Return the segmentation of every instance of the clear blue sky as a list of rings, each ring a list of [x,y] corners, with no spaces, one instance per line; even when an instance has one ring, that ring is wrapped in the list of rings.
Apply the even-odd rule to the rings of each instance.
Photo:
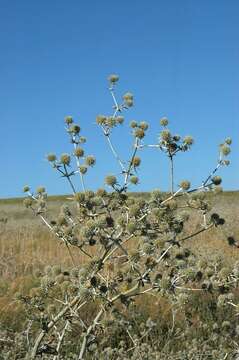
[[[111,100],[108,92],[106,79],[108,74],[115,73],[120,75],[118,94],[130,91],[135,95],[135,106],[126,115],[125,127],[116,130],[114,138],[123,157],[127,154],[130,143],[127,136],[129,130],[127,124],[132,119],[149,121],[148,143],[156,141],[160,129],[159,120],[163,115],[168,117],[175,132],[183,135],[192,134],[196,140],[192,151],[179,156],[176,172],[176,183],[185,178],[198,185],[216,163],[218,144],[227,136],[232,136],[233,142],[230,167],[222,169],[225,189],[239,189],[239,181],[239,4],[237,0],[164,1],[160,0],[142,1],[77,0],[65,1],[0,0],[0,97],[1,153],[0,197],[20,196],[23,185],[28,184],[32,186],[45,185],[50,194],[68,193],[68,186],[51,168],[45,160],[45,155],[49,152],[59,153],[72,151],[64,130],[63,118],[69,114],[81,122],[82,132],[88,139],[86,150],[97,157],[97,166],[87,174],[87,188],[96,188],[102,186],[106,173],[118,174],[118,170],[106,145],[99,128],[94,124],[97,113],[111,114]],[[156,188],[167,189],[168,166],[162,155],[156,151],[146,150],[142,155],[142,165],[140,173],[140,184],[134,189],[145,190]]]

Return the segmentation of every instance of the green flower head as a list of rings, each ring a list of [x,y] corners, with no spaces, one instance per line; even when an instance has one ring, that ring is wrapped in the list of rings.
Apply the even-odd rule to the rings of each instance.
[[[194,142],[194,140],[192,136],[188,135],[189,136],[185,136],[183,140],[184,144],[188,145],[189,146],[193,144]]]
[[[221,153],[225,156],[226,156],[230,154],[231,150],[229,146],[225,144],[221,145],[221,149],[220,147]]]
[[[83,165],[82,164],[79,168],[80,173],[83,175],[87,173],[87,166]]]
[[[108,80],[109,82],[114,84],[115,83],[119,80],[119,76],[115,74],[112,74],[108,76]]]
[[[71,126],[69,130],[69,132],[75,135],[79,134],[79,133],[81,129],[79,125],[75,124]]]
[[[165,127],[166,126],[167,126],[169,122],[167,118],[165,117],[164,117],[160,119],[160,125]]]
[[[216,185],[220,185],[222,181],[222,178],[219,176],[214,176],[212,179],[213,184]]]
[[[135,185],[137,185],[139,181],[138,177],[133,175],[133,176],[130,177],[130,182]]]
[[[41,186],[40,186],[36,189],[36,193],[41,194],[45,193],[46,192],[45,187]]]
[[[66,116],[65,119],[64,118],[66,124],[69,125],[73,123],[73,119],[72,116]]]
[[[23,187],[23,192],[29,192],[30,191],[30,187],[26,185],[26,186]]]
[[[228,145],[231,145],[232,143],[232,139],[229,137],[225,139],[225,143]]]

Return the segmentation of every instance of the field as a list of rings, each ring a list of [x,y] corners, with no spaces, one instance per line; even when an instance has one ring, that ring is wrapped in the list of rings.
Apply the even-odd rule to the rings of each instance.
[[[37,286],[39,281],[36,275],[37,270],[43,271],[47,267],[59,264],[66,269],[71,266],[71,260],[66,249],[42,223],[39,218],[35,217],[29,210],[24,208],[21,199],[2,199],[0,203],[0,314],[0,329],[3,334],[22,331],[25,318],[23,308],[16,300],[16,294],[22,293],[26,295],[30,293],[31,289]],[[239,227],[238,223],[239,203],[239,192],[224,192],[217,195],[209,195],[214,206],[212,211],[216,211],[226,220],[223,227],[214,228],[207,233],[199,235],[188,241],[187,246],[195,253],[207,259],[215,257],[221,258],[227,267],[239,260],[239,248],[235,246],[229,246],[227,239],[229,235],[239,241]],[[142,318],[157,319],[155,315],[160,307],[161,315],[161,325],[167,322],[171,315],[170,309],[163,300],[159,301],[145,296],[143,300],[139,300],[138,304]],[[53,218],[62,203],[68,203],[67,196],[50,197],[48,203],[49,210]],[[85,263],[85,257],[75,249],[72,254],[77,264]],[[194,228],[196,223],[192,212],[190,222],[190,227]],[[195,306],[199,308],[200,298],[195,294]],[[132,195],[136,196],[147,197],[148,193]],[[204,311],[208,312],[206,296]],[[16,360],[22,358],[16,356]],[[237,294],[237,288],[234,293]]]

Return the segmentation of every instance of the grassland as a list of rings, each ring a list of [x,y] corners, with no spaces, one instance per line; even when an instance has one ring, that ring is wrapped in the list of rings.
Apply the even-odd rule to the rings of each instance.
[[[34,216],[29,210],[25,209],[22,203],[23,199],[19,198],[15,199],[4,199],[0,200],[0,324],[4,329],[11,328],[17,330],[21,324],[21,319],[24,320],[22,309],[15,301],[15,295],[17,292],[28,293],[36,284],[37,280],[34,274],[37,269],[43,270],[46,266],[60,264],[66,268],[71,264],[71,260],[65,247],[48,230],[41,222],[39,218]],[[201,254],[206,257],[212,254],[216,254],[222,257],[227,264],[239,260],[239,248],[228,246],[227,237],[232,236],[239,241],[239,227],[238,223],[239,203],[239,192],[225,192],[217,195],[210,195],[213,206],[212,212],[218,212],[225,220],[225,226],[218,228],[214,228],[206,234],[196,236],[194,239],[188,242],[188,247],[191,247],[195,253]],[[69,202],[67,195],[50,197],[48,203],[49,212],[54,216],[61,205]],[[143,311],[153,317],[155,310],[154,304],[151,302],[144,301],[142,305]],[[73,255],[79,264],[85,261],[84,256],[75,249]],[[196,224],[193,212],[188,227],[195,228]],[[147,197],[147,193],[135,194],[133,195]],[[167,318],[167,309],[165,306],[164,310]]]

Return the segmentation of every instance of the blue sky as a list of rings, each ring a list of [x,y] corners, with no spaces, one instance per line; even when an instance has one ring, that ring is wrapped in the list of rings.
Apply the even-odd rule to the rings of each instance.
[[[110,114],[112,105],[106,82],[107,74],[116,73],[121,77],[116,91],[120,95],[130,90],[135,96],[135,106],[125,114],[125,125],[114,132],[113,138],[122,157],[126,159],[131,146],[128,123],[132,119],[149,121],[150,126],[147,143],[155,142],[160,131],[159,120],[163,115],[169,118],[172,131],[185,135],[192,134],[196,140],[191,152],[179,155],[176,165],[176,183],[186,178],[196,185],[200,183],[217,162],[218,145],[227,136],[232,136],[233,142],[230,167],[222,169],[224,189],[239,189],[238,157],[239,151],[239,42],[239,2],[235,0],[167,1],[155,0],[147,1],[84,1],[80,0],[62,1],[0,0],[1,9],[0,14],[0,80],[1,163],[0,197],[21,196],[22,185],[29,184],[34,188],[39,185],[45,185],[50,194],[68,193],[68,186],[51,168],[45,159],[48,152],[70,152],[71,148],[64,130],[63,116],[71,115],[81,124],[83,134],[87,137],[86,151],[96,156],[97,164],[86,177],[87,188],[95,189],[103,185],[105,175],[111,173],[118,174],[118,169],[99,129],[95,124],[96,114]],[[155,188],[168,189],[168,165],[162,154],[154,150],[142,152],[142,166],[140,172],[140,183],[135,189],[141,191]]]

